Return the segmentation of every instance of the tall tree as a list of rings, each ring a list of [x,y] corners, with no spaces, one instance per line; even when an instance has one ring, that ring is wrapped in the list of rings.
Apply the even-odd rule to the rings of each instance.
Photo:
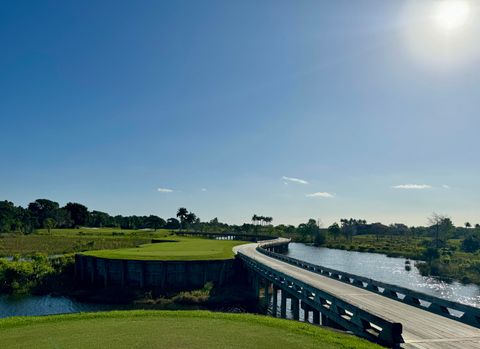
[[[191,212],[187,214],[185,218],[185,222],[189,227],[190,228],[192,224],[196,221],[197,217],[196,216],[193,212]]]
[[[0,232],[7,232],[14,231],[19,222],[19,217],[20,209],[16,207],[12,202],[4,200],[6,201],[0,201]]]
[[[82,204],[69,202],[64,208],[67,212],[68,211],[75,227],[84,226],[89,216],[88,208]]]
[[[333,236],[334,240],[336,240],[341,233],[341,231],[340,227],[337,222],[334,222],[328,229],[329,234]]]
[[[175,230],[180,228],[180,223],[177,219],[172,217],[172,218],[167,219],[167,220],[166,224],[164,228],[166,229]]]
[[[435,248],[440,248],[441,246],[450,235],[454,228],[453,224],[451,220],[448,216],[435,213],[433,213],[428,219],[430,225],[430,229],[433,230],[433,234],[434,244]]]
[[[55,218],[56,214],[59,209],[59,203],[46,199],[38,199],[28,205],[28,210],[31,212],[32,216],[35,220],[35,228],[41,228],[45,219],[48,218]]]
[[[154,215],[150,215],[147,219],[147,222],[146,222],[149,228],[154,229],[154,231],[155,231],[160,228],[162,228],[166,224],[165,220],[159,217]]]
[[[180,230],[182,230],[184,226],[185,221],[188,214],[188,210],[186,208],[182,207],[178,209],[177,213],[176,215],[178,219],[179,217],[180,223]]]
[[[315,240],[317,236],[320,232],[320,228],[319,228],[315,219],[308,219],[310,220],[306,223],[300,224],[297,229],[303,241],[307,242],[310,241],[315,241]]]

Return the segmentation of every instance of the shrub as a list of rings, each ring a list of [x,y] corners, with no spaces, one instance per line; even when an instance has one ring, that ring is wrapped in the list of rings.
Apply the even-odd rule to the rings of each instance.
[[[430,262],[439,258],[440,256],[439,252],[437,249],[430,247],[423,252],[422,257],[426,260]]]
[[[9,293],[28,293],[33,291],[38,288],[45,288],[47,284],[51,283],[73,266],[73,256],[66,256],[50,259],[46,255],[38,253],[27,259],[14,258],[13,260],[0,259],[0,292]]]
[[[461,248],[462,251],[470,253],[478,251],[480,248],[480,238],[476,235],[472,234],[462,241]]]

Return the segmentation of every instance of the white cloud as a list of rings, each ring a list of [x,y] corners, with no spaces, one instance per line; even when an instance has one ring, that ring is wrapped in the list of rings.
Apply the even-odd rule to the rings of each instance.
[[[433,188],[429,185],[425,184],[400,184],[402,185],[397,185],[392,187],[392,188],[399,189],[428,189]]]
[[[206,192],[208,190],[205,188],[201,188],[201,190],[202,192]]]
[[[444,184],[443,183],[442,188],[446,189],[450,189],[451,187],[448,185]]]
[[[172,189],[164,188],[158,188],[158,190],[157,188],[158,192],[165,193],[170,193],[174,191]]]
[[[292,177],[288,177],[284,176],[282,178],[283,180],[297,183],[302,184],[310,184],[305,180],[301,179]]]
[[[329,198],[333,198],[334,196],[333,194],[326,192],[317,192],[309,194],[308,194],[305,196],[310,197],[316,197]]]

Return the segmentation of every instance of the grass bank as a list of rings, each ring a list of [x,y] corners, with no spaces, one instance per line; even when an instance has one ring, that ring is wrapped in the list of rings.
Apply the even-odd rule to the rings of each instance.
[[[215,260],[229,259],[234,258],[233,247],[243,243],[242,241],[187,238],[175,237],[174,241],[164,240],[166,241],[150,244],[145,244],[134,248],[116,249],[89,251],[82,253],[85,255],[94,256],[103,258],[116,259],[145,260]]]
[[[231,314],[200,311],[114,311],[116,312],[89,313],[40,317],[25,317],[0,320],[0,337],[2,341],[2,348],[34,348],[38,349],[49,348],[113,348],[117,349],[128,348],[190,348],[195,349],[214,348],[311,348],[316,347],[325,349],[334,348],[382,348],[378,346],[350,335],[298,322],[248,314]]]

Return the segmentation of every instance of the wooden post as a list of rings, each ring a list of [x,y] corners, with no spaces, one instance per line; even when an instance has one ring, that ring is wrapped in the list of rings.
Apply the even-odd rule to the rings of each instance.
[[[312,309],[313,315],[312,321],[314,325],[315,324],[319,325],[320,323],[320,312],[318,310],[314,309]]]
[[[263,306],[266,308],[264,309],[268,309],[269,303],[269,289],[270,285],[269,281],[265,279],[264,282],[264,289],[263,302]]]
[[[281,309],[280,314],[281,318],[286,318],[286,301],[287,299],[286,294],[284,290],[281,290]]]
[[[278,289],[274,284],[273,286],[272,303],[272,315],[275,317],[277,317],[277,312],[278,294]]]
[[[299,299],[293,296],[291,298],[291,307],[293,318],[293,319],[298,321],[299,319]]]

